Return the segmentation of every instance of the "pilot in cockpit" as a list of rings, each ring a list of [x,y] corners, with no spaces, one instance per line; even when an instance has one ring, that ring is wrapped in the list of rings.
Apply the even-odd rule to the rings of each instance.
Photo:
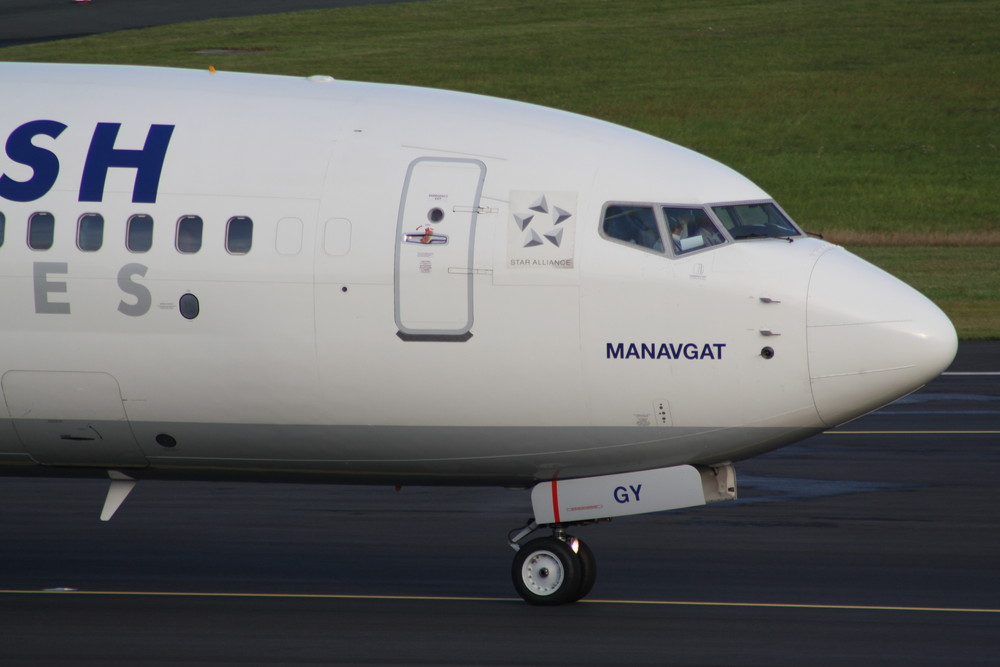
[[[716,245],[724,242],[724,239],[715,226],[709,219],[705,218],[697,222],[695,234],[700,235],[704,240],[706,246]]]
[[[667,213],[674,250],[677,255],[701,248],[724,243],[724,239],[710,219],[702,211],[692,210],[682,210],[673,214]]]
[[[674,216],[669,216],[669,224],[671,237],[675,252],[679,254],[685,250],[683,242],[689,235],[689,226],[692,221],[692,216],[688,213],[680,213]]]

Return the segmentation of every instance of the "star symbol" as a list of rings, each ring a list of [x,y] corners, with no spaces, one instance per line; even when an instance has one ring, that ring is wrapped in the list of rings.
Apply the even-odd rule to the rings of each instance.
[[[561,247],[565,229],[559,226],[574,215],[561,207],[550,205],[544,193],[532,202],[527,211],[513,213],[515,223],[520,231],[524,232],[522,248],[527,248],[541,246],[549,243],[556,247]]]

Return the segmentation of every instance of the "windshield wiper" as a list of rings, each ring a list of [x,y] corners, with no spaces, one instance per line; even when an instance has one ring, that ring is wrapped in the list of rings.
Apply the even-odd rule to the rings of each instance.
[[[741,234],[739,235],[733,234],[733,238],[736,240],[753,239],[761,239],[765,238],[787,240],[790,244],[795,240],[789,236],[775,235],[767,234],[756,232],[750,232],[752,233]]]

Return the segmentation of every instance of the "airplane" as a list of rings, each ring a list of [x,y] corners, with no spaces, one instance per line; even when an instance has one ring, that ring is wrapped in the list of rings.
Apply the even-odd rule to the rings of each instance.
[[[510,533],[513,587],[531,605],[573,603],[590,593],[598,570],[592,549],[570,533],[576,526],[617,517],[703,505],[737,497],[734,463],[805,439],[879,408],[921,387],[949,366],[957,350],[956,330],[939,308],[915,290],[848,251],[805,232],[767,193],[737,172],[703,155],[644,133],[563,111],[473,94],[333,79],[126,66],[2,63],[0,141],[0,299],[6,315],[0,333],[0,475],[100,476],[111,481],[100,518],[108,521],[140,480],[240,480],[361,484],[499,486],[530,491],[531,519]]]

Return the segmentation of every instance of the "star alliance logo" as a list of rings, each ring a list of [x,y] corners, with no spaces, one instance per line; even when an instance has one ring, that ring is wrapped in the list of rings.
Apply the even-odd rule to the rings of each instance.
[[[508,236],[508,258],[510,267],[533,268],[543,267],[552,268],[572,268],[575,239],[575,217],[576,193],[547,193],[516,191],[511,193],[510,206],[512,227]]]
[[[523,247],[527,248],[543,245],[546,241],[557,247],[561,246],[565,229],[558,226],[573,216],[570,212],[557,206],[550,206],[544,194],[534,201],[528,208],[528,212],[522,213],[513,213],[515,222],[520,230],[525,233]],[[529,228],[540,214],[546,216],[540,223],[536,223],[535,228]]]

